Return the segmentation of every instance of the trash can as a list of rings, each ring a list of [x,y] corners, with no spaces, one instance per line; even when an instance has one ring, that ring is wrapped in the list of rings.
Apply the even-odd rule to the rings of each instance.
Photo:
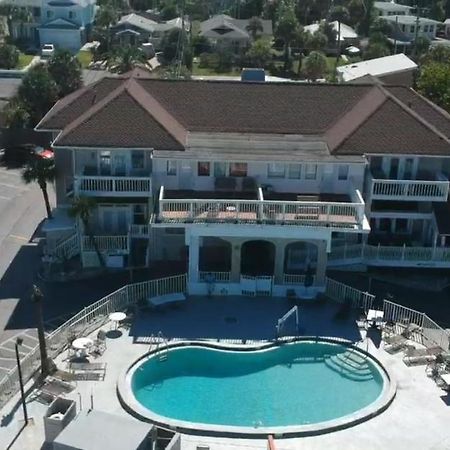
[[[45,440],[46,443],[53,442],[54,440],[59,434],[76,415],[76,401],[58,397],[49,405],[49,406],[43,420],[44,420]]]

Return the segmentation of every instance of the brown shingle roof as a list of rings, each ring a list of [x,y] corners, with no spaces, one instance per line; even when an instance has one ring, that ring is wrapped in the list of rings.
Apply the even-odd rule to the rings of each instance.
[[[59,146],[87,146],[137,148],[156,148],[164,150],[182,150],[183,148],[159,123],[150,116],[147,112],[133,97],[127,90],[124,90],[105,104],[99,111],[77,124],[73,129],[63,133],[54,143]]]
[[[335,150],[336,154],[388,153],[401,154],[427,154],[450,155],[450,144],[441,138],[428,127],[419,121],[405,109],[392,99],[388,99],[374,113]]]

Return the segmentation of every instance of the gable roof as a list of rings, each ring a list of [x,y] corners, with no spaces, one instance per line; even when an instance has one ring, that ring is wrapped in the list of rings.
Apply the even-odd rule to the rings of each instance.
[[[344,23],[340,23],[340,41],[343,41],[347,39],[357,39],[358,35],[354,29]],[[304,30],[312,34],[318,31],[321,23],[314,23],[306,26],[305,25]],[[339,25],[338,21],[334,21],[329,23],[337,34],[339,30]]]
[[[105,78],[62,99],[49,111],[35,129],[42,130],[63,130],[55,141],[55,145],[82,147],[141,147],[162,150],[181,150],[189,147],[189,133],[236,133],[258,135],[270,134],[278,136],[311,136],[307,139],[325,141],[331,155],[360,155],[373,153],[420,154],[450,155],[450,115],[407,87],[369,84],[256,83],[166,80],[151,79],[148,72],[136,69],[119,77]]]
[[[408,70],[413,70],[417,68],[417,64],[401,52],[400,54],[398,54],[359,62],[338,67],[337,70],[345,82],[353,80],[369,74],[373,76],[382,76],[396,73]]]
[[[66,29],[79,29],[80,25],[77,24],[64,18],[57,18],[47,22],[40,26],[39,25],[39,29],[48,29],[52,28],[59,29],[63,28]]]
[[[250,37],[250,35],[246,28],[249,23],[249,19],[236,19],[224,14],[213,16],[213,17],[200,23],[200,35],[211,38],[219,38],[224,36],[228,38],[239,37]],[[261,34],[268,36],[272,35],[272,21],[268,20],[260,19],[263,29]],[[232,31],[230,33],[220,34],[214,30],[226,27]]]
[[[409,11],[414,8],[413,7],[405,5],[398,4],[392,1],[375,1],[373,5],[376,9],[383,11]]]

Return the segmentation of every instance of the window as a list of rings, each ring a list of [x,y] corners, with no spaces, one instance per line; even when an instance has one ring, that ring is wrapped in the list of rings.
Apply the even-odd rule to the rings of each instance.
[[[267,171],[269,179],[270,178],[284,178],[285,176],[285,164],[277,163],[269,163],[268,166]]]
[[[396,232],[399,233],[407,233],[408,231],[408,220],[406,219],[396,219]]]
[[[434,25],[429,25],[429,32],[432,33],[434,32]]]
[[[288,178],[293,179],[300,179],[301,177],[301,164],[289,164]]]
[[[241,177],[246,177],[247,175],[247,163],[230,163],[229,170],[229,174],[230,176]]]
[[[226,176],[226,162],[214,162],[214,176],[217,177],[221,177]]]
[[[110,151],[102,151],[100,154],[100,175],[110,175],[111,173],[111,156]]]
[[[415,32],[415,27],[413,24],[410,28],[410,32],[413,33]]]
[[[142,151],[132,151],[131,156],[132,168],[135,169],[144,169],[144,152]]]
[[[70,18],[68,19],[72,19],[76,17],[76,13],[73,11],[69,11],[68,17]]]
[[[349,165],[339,165],[338,170],[338,180],[346,180],[348,179],[349,169]]]
[[[317,176],[317,165],[315,164],[306,164],[305,169],[305,179],[310,180],[315,180]]]
[[[401,28],[404,33],[406,30],[406,28],[404,24],[403,25],[402,23]]]
[[[428,32],[428,25],[424,25],[424,32]]]
[[[198,176],[209,176],[210,174],[210,163],[208,162],[198,162],[197,166],[197,170]]]
[[[177,174],[177,162],[174,160],[167,160],[167,175],[172,176],[176,176]]]
[[[165,230],[165,234],[178,235],[183,235],[184,233],[184,228],[166,228]]]
[[[53,16],[53,11],[49,10],[48,9],[46,16],[47,14],[47,18],[52,18]]]

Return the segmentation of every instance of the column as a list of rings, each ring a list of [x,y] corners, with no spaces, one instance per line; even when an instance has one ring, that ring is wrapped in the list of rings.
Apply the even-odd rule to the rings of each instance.
[[[326,249],[326,241],[319,241],[318,244],[317,268],[316,273],[315,285],[321,286],[325,284],[326,270],[328,257]]]
[[[285,244],[284,242],[276,241],[275,244],[275,250],[274,273],[274,284],[281,285],[283,284],[284,266],[284,262]]]
[[[241,242],[231,241],[231,268],[230,281],[233,283],[240,283],[241,258]]]
[[[190,283],[197,283],[199,280],[199,255],[200,237],[191,235],[189,243],[189,272],[188,277]]]

